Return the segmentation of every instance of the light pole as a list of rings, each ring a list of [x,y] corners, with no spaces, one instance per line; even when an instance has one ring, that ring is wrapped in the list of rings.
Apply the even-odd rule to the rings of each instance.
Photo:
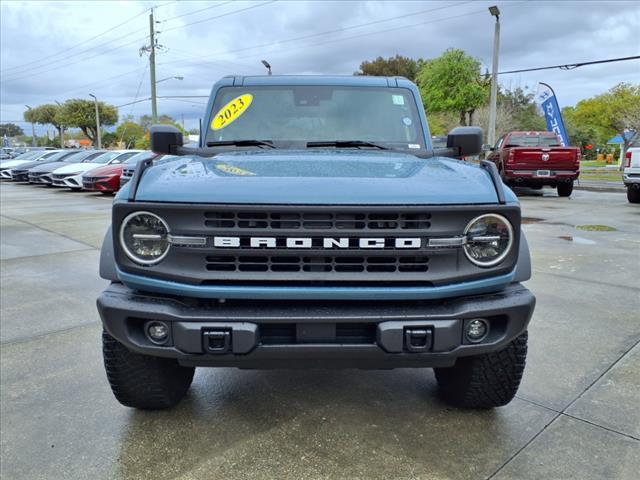
[[[269,77],[271,75],[272,75],[271,65],[265,60],[262,60],[261,63],[267,68]]]
[[[169,76],[171,77],[167,77],[160,80],[156,81],[156,84],[160,83],[164,81],[174,79],[178,80],[182,80],[185,78],[182,76]]]
[[[32,128],[32,146],[34,147],[36,146],[35,131],[34,123],[32,120],[31,124]],[[28,110],[32,110],[32,107],[25,105],[25,106]]]
[[[101,142],[100,125],[99,112],[98,101],[96,96],[92,94],[88,95],[94,98],[95,107],[96,119],[96,126],[97,144],[97,148],[101,150]]]
[[[64,125],[61,124],[59,127],[60,129],[60,143],[61,149],[64,149]],[[62,107],[62,104],[56,100],[56,104],[60,107]]]
[[[487,140],[488,144],[491,146],[495,145],[497,106],[497,91],[498,81],[497,77],[498,71],[499,46],[500,26],[499,18],[500,12],[498,6],[493,6],[489,7],[489,12],[496,18],[494,34],[494,40],[492,66],[490,101],[490,105],[489,124]]]

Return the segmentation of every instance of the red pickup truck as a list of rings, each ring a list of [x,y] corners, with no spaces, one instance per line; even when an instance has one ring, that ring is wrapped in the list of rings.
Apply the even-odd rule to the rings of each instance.
[[[567,197],[572,194],[574,180],[579,177],[580,151],[579,147],[562,147],[559,139],[553,132],[511,132],[502,136],[488,154],[487,159],[495,163],[504,182],[510,186],[523,186],[535,188],[541,188],[546,185],[557,188],[559,197]]]

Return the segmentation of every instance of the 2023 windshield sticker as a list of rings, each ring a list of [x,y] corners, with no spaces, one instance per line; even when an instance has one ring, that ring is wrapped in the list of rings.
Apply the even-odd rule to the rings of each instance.
[[[250,106],[253,100],[253,95],[248,93],[239,96],[233,99],[222,107],[215,115],[211,125],[211,127],[214,131],[222,129],[228,126],[240,117]]]

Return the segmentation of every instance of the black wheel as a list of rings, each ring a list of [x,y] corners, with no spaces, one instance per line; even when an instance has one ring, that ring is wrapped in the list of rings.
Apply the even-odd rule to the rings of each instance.
[[[629,202],[632,203],[640,203],[640,188],[628,187],[627,188],[627,197]]]
[[[572,194],[573,188],[573,181],[569,181],[569,182],[558,183],[557,188],[558,196],[561,197],[568,197]]]
[[[184,396],[191,385],[194,374],[195,368],[180,366],[176,360],[142,355],[130,351],[105,331],[102,333],[104,364],[108,380],[115,397],[123,405],[140,409],[162,409],[169,408],[177,404]]]
[[[435,373],[441,395],[448,403],[461,408],[487,409],[506,405],[513,399],[517,391],[524,371],[527,349],[527,332],[524,332],[502,350],[487,354],[476,356],[459,358],[454,366],[449,368],[436,368]]]

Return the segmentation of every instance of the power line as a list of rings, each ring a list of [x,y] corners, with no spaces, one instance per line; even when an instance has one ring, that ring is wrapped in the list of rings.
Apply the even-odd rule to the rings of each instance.
[[[470,0],[458,3],[425,10],[423,10],[397,16],[349,26],[301,36],[287,39],[230,50],[217,52],[199,56],[187,57],[181,61],[201,59],[223,54],[236,53],[257,48],[261,48],[293,42],[330,34],[339,33],[350,30],[369,26],[391,21],[412,16],[419,15],[449,8],[460,6],[464,4],[472,3]],[[177,61],[164,62],[164,64],[176,63]],[[373,34],[383,32],[373,32]]]
[[[8,82],[12,82],[33,76],[51,72],[77,63],[87,59],[80,59],[76,61],[61,65],[59,65],[60,62],[69,58],[91,52],[99,48],[130,36],[146,29],[145,27],[116,38],[109,41],[61,58],[32,67],[25,68],[20,71],[11,73],[3,81]],[[167,30],[173,30],[231,15],[262,6],[277,1],[271,0],[270,1],[225,13],[221,15],[210,17],[187,24],[174,27]],[[97,55],[103,55],[112,51],[146,40],[146,36],[144,37],[108,50],[97,53]],[[108,30],[110,31],[128,22],[150,10],[149,8],[126,21]],[[196,13],[206,9],[201,9],[171,18],[166,21]],[[58,66],[38,72],[37,70],[53,64],[58,64]],[[216,7],[224,5],[224,4],[214,5]],[[107,31],[99,35],[100,36],[109,32]],[[206,7],[208,9],[214,7]],[[71,48],[79,46],[77,45]]]
[[[640,59],[640,56],[631,56],[627,57],[621,57],[617,58],[593,61],[559,65],[540,67],[507,71],[503,72],[498,72],[498,75],[505,74],[509,74],[545,70],[551,69],[572,70],[584,66],[598,64],[610,63],[623,61],[636,60]]]
[[[36,60],[4,69],[5,71],[18,70],[23,70],[23,67],[36,63],[40,63],[44,60],[49,60],[60,55],[67,53],[72,50],[88,43],[109,33],[139,17],[141,15],[148,11],[148,8],[121,23],[112,27],[105,31],[72,46],[58,52]]]
[[[58,64],[55,67],[41,71],[26,73],[28,71],[20,72],[17,76],[10,78],[5,78],[3,82],[11,82],[39,75],[71,66],[72,65],[85,61],[96,56],[102,55],[140,42],[146,40],[146,37],[138,38],[130,42],[93,54],[86,58],[79,58],[71,62],[60,64],[62,60],[93,51],[95,49],[126,37],[138,32],[138,30],[124,36],[113,40],[99,46],[96,46],[68,57],[64,57],[54,62],[35,67],[36,70],[42,67],[52,64]],[[27,70],[33,70],[33,68]]]
[[[164,29],[162,33],[175,30],[202,23],[219,18],[225,17],[231,15],[257,8],[273,3],[278,0],[271,0],[255,5],[255,4],[247,7],[222,14],[195,21],[187,24],[181,25],[167,29]]]
[[[232,3],[233,0],[228,0],[218,4],[193,11],[183,14],[168,18],[169,19],[163,20],[163,22],[167,22],[180,18],[187,16],[189,16],[204,11],[221,7],[227,4]]]
[[[57,93],[61,95],[71,92],[74,92],[85,88],[97,86],[110,82],[115,79],[131,75],[135,73],[139,73],[141,68],[136,68],[136,69],[111,77],[95,82],[76,87],[72,89]],[[144,69],[146,71],[146,65]]]

